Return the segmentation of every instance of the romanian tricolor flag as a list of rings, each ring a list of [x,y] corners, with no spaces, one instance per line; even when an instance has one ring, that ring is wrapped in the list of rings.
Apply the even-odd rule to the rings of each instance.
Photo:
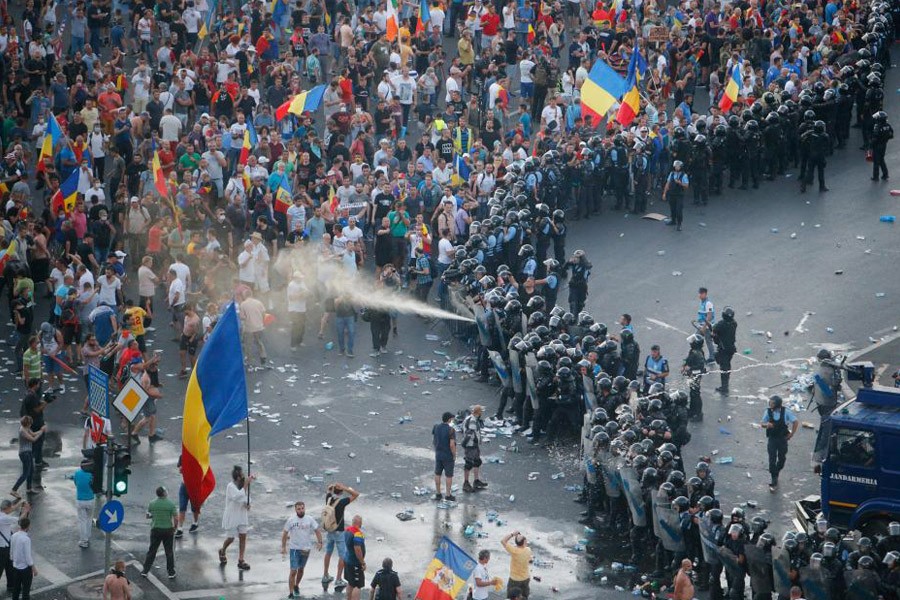
[[[74,211],[78,190],[79,179],[80,177],[79,169],[75,169],[66,180],[60,186],[51,199],[51,209],[53,213],[58,215],[62,212],[66,214],[70,214]]]
[[[276,120],[280,121],[284,119],[288,114],[301,115],[305,112],[313,112],[317,110],[320,105],[327,86],[323,84],[304,92],[302,92],[278,107],[275,114]]]
[[[471,556],[445,536],[440,541],[435,555],[428,567],[415,597],[418,600],[454,600],[465,585],[477,563]]]
[[[597,59],[581,89],[582,117],[592,116],[592,124],[597,127],[610,109],[627,90],[627,83],[616,71],[601,59]]]
[[[290,184],[285,175],[283,175],[275,191],[275,199],[274,210],[285,214],[292,203],[292,196]]]
[[[169,192],[165,175],[162,169],[157,150],[154,142],[153,150],[152,165],[151,163],[153,180],[155,188],[162,198],[168,198]]]
[[[210,437],[230,428],[247,418],[248,414],[245,377],[237,311],[234,304],[230,302],[204,345],[190,378],[185,395],[182,436],[182,473],[188,496],[194,506],[200,507],[215,487],[215,478],[210,466]]]
[[[536,34],[535,30],[532,24],[528,24],[527,38],[527,42],[528,44],[532,44],[535,40]]]
[[[254,127],[250,121],[246,121],[246,128],[244,132],[243,144],[239,156],[239,164],[246,165],[253,148],[258,145],[258,137]]]
[[[719,108],[724,112],[729,111],[733,105],[738,99],[739,92],[741,88],[741,81],[740,64],[736,64],[733,68],[730,76],[725,86],[723,95],[719,102]]]
[[[647,69],[647,65],[636,46],[635,47],[629,63],[626,79],[627,91],[621,101],[616,117],[616,121],[626,127],[632,122],[639,112],[640,108],[640,95],[638,86],[638,82]]]
[[[399,19],[396,8],[394,4],[394,0],[386,0],[386,4],[387,8],[386,13],[386,36],[389,42],[393,42],[397,38],[399,30]]]
[[[6,264],[15,255],[17,247],[16,239],[12,239],[9,243],[6,249],[0,251],[0,271],[2,271]]]
[[[51,112],[48,123],[46,134],[43,140],[36,168],[37,173],[45,171],[44,159],[52,159],[54,148],[62,136],[62,130],[55,116]]]
[[[427,31],[426,24],[431,21],[430,12],[430,8],[427,0],[420,0],[419,5],[419,15],[416,27],[416,33]]]
[[[273,0],[270,7],[270,12],[272,16],[272,21],[277,24],[279,24],[287,9],[283,0]]]
[[[209,11],[206,18],[202,24],[198,32],[198,37],[201,41],[206,37],[211,29],[212,23],[215,17],[217,9],[218,0],[210,0],[208,4],[209,6]]]

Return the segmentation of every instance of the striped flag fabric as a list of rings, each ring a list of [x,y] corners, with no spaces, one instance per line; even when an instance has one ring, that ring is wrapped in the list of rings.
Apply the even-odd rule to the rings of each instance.
[[[194,506],[200,507],[215,488],[215,477],[210,465],[210,438],[215,435],[232,427],[248,417],[246,384],[237,310],[233,301],[227,306],[202,350],[190,378],[185,395],[182,432],[182,473],[188,496]]]

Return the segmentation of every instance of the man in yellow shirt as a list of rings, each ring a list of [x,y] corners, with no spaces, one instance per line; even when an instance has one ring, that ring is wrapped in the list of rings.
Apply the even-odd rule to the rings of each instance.
[[[147,312],[143,308],[134,305],[133,300],[128,299],[125,303],[126,309],[124,312],[125,320],[125,324],[130,330],[132,334],[138,342],[138,346],[142,354],[146,354],[145,333],[146,333],[144,321],[147,316]]]
[[[514,531],[501,540],[503,547],[511,555],[509,578],[507,584],[507,597],[511,597],[510,591],[514,588],[518,589],[519,597],[525,600],[530,596],[529,584],[530,580],[530,563],[532,559],[532,551],[526,544],[526,537],[518,531]],[[510,543],[514,538],[514,544]]]

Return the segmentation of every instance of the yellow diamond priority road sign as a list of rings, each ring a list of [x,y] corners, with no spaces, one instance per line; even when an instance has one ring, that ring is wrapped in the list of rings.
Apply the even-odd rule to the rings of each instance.
[[[115,398],[113,405],[129,422],[134,422],[149,396],[136,379],[130,378]]]

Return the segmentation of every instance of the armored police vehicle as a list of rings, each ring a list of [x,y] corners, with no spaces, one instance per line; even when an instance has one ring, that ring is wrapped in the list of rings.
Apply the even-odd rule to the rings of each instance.
[[[802,531],[811,532],[817,515],[824,514],[830,525],[846,531],[858,530],[870,538],[886,534],[888,522],[900,520],[900,389],[873,384],[874,368],[871,362],[847,364],[848,379],[862,382],[855,398],[838,406],[832,415],[832,432],[827,456],[821,467],[821,495],[808,497],[795,503],[796,513],[795,525]]]

